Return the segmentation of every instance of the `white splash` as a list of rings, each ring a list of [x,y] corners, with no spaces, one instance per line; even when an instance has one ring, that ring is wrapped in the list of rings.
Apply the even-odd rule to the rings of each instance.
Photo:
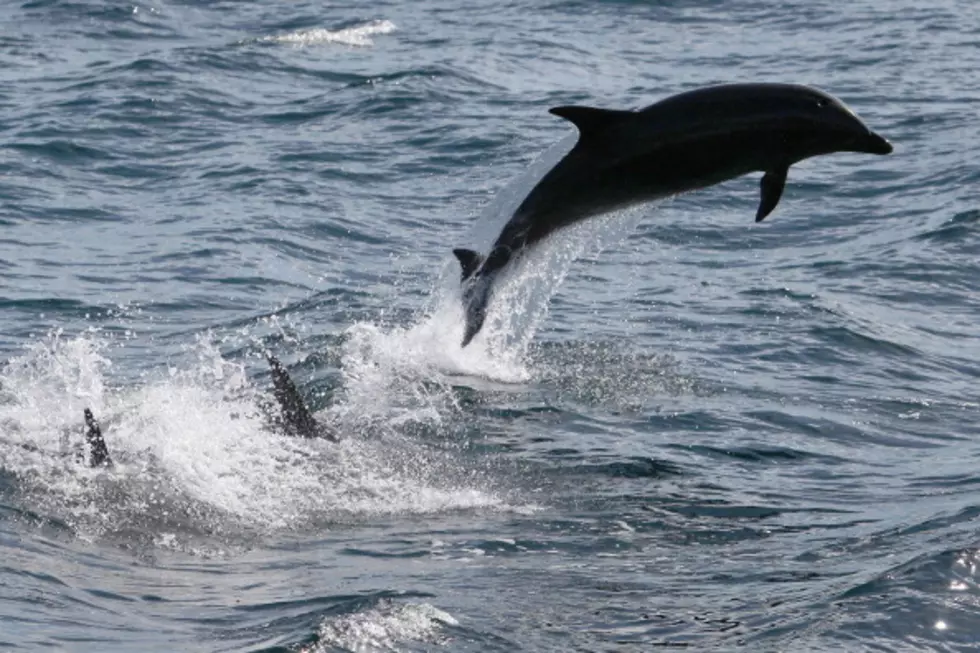
[[[110,389],[103,374],[111,366],[103,351],[108,347],[92,333],[72,340],[57,332],[35,344],[0,369],[0,468],[18,478],[23,498],[33,509],[70,523],[82,537],[139,533],[169,548],[199,533],[261,532],[392,514],[427,514],[466,509],[509,510],[506,501],[462,471],[452,457],[428,449],[390,428],[388,438],[360,438],[354,421],[339,425],[346,428],[340,443],[283,437],[269,430],[262,406],[268,391],[252,384],[243,363],[226,361],[206,339],[195,344],[185,367],[176,364],[137,387]],[[92,470],[71,451],[83,442],[83,408],[91,407],[100,421],[115,465],[111,470]]]
[[[389,327],[364,323],[356,324],[347,331],[342,364],[347,395],[345,410],[392,419],[399,410],[410,411],[413,419],[430,418],[436,420],[452,405],[452,386],[459,377],[470,377],[466,384],[471,385],[476,379],[507,384],[525,383],[535,376],[529,366],[529,349],[537,331],[547,316],[551,297],[556,293],[575,263],[584,253],[599,250],[621,239],[634,228],[642,213],[639,209],[621,211],[568,227],[536,247],[527,257],[517,261],[496,280],[484,328],[466,348],[461,346],[465,320],[461,299],[458,268],[448,267],[437,281],[428,305],[415,324],[405,327]]]
[[[586,252],[596,251],[619,241],[634,229],[643,212],[638,207],[591,219],[556,233],[513,264],[496,281],[487,317],[481,333],[465,348],[461,346],[465,320],[460,294],[459,269],[455,260],[445,266],[435,283],[428,303],[414,324],[407,327],[368,323],[358,323],[347,330],[341,363],[345,398],[334,411],[342,420],[357,416],[393,426],[407,421],[439,423],[456,409],[454,386],[464,376],[466,385],[527,383],[533,376],[528,355],[531,342],[548,313],[551,296],[555,294],[576,261]],[[578,136],[571,134],[545,151],[525,172],[501,190],[479,216],[468,239],[476,251],[484,252],[529,192],[552,167],[573,148]]]
[[[0,426],[0,435],[17,440],[26,431],[36,432],[47,431],[50,436],[61,426],[79,418],[84,407],[101,410],[105,391],[102,373],[112,365],[105,355],[106,345],[90,333],[77,338],[66,338],[60,329],[28,347],[24,355],[10,360],[0,373]],[[55,444],[57,440],[48,439],[43,445]],[[14,423],[21,428],[12,429]]]
[[[333,43],[361,47],[367,47],[373,45],[372,36],[387,34],[394,32],[397,28],[393,22],[386,20],[377,20],[362,25],[336,30],[330,30],[319,28],[298,31],[286,34],[264,37],[263,41],[305,46]]]
[[[445,625],[454,626],[459,624],[451,615],[428,604],[413,604],[397,605],[387,600],[375,608],[327,621],[320,625],[317,644],[301,649],[304,653],[315,653],[338,649],[367,653],[399,650],[401,643],[411,641],[417,642],[442,643],[448,638],[441,632]]]

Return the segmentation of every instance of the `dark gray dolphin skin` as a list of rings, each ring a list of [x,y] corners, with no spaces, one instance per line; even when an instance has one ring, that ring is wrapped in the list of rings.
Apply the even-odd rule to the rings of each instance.
[[[287,435],[312,439],[321,438],[334,442],[338,441],[337,435],[316,420],[310,412],[292,380],[279,360],[270,354],[266,356],[271,369],[274,389],[273,393],[280,410],[280,417],[275,420]]]
[[[88,408],[84,408],[84,419],[86,427],[85,436],[89,451],[89,455],[88,462],[91,467],[112,467],[112,461],[99,424],[94,417],[93,412]]]
[[[271,369],[273,384],[273,393],[279,413],[268,417],[277,430],[286,435],[311,439],[320,438],[338,443],[338,436],[326,426],[316,421],[281,362],[274,356],[267,354],[267,360]],[[99,424],[90,409],[84,408],[84,418],[86,427],[85,436],[89,451],[88,464],[92,467],[112,467],[112,461]]]
[[[528,193],[485,256],[468,249],[453,250],[461,265],[466,324],[462,345],[466,346],[483,326],[495,276],[514,258],[558,230],[588,218],[652,200],[711,186],[755,171],[763,172],[757,223],[769,215],[780,201],[790,165],[805,159],[835,152],[892,153],[892,145],[865,125],[851,110],[835,97],[811,87],[790,84],[758,83],[712,86],[676,95],[635,112],[574,106],[556,107],[549,112],[573,123],[580,133],[575,147]]]

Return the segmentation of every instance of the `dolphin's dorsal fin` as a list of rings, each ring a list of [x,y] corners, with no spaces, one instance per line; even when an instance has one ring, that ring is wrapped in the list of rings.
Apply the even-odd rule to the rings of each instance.
[[[92,412],[89,408],[85,408],[83,414],[86,427],[85,436],[90,452],[89,461],[90,467],[112,467],[112,461],[99,424]]]
[[[281,362],[275,357],[267,353],[266,357],[271,369],[273,384],[273,394],[279,406],[281,415],[281,423],[285,431],[289,435],[312,439],[320,437],[336,442],[338,438],[327,429],[321,427],[309,410]]]
[[[462,269],[461,280],[465,281],[473,275],[475,271],[479,268],[483,261],[483,256],[477,252],[469,249],[457,248],[452,251],[460,263]]]
[[[635,114],[631,111],[613,110],[579,106],[563,106],[550,109],[550,113],[572,122],[580,132],[580,140],[588,140],[591,136],[628,117]]]
[[[785,165],[772,169],[766,172],[760,181],[761,197],[755,221],[760,222],[771,213],[777,205],[781,197],[787,177],[788,171],[788,166]]]

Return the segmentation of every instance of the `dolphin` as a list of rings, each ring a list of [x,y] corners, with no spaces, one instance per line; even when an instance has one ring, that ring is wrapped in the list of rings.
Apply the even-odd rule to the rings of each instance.
[[[328,427],[316,420],[313,416],[285,368],[279,360],[271,354],[266,355],[272,376],[273,386],[273,396],[278,407],[278,415],[273,414],[272,406],[262,406],[272,426],[285,435],[310,439],[325,439],[331,442],[339,442],[338,436]],[[90,467],[113,468],[113,463],[99,423],[90,409],[85,407],[83,414],[86,427],[85,436],[88,452],[87,462]]]
[[[753,172],[763,172],[756,223],[768,216],[780,201],[790,165],[811,157],[838,152],[856,152],[882,155],[892,153],[892,144],[872,130],[836,97],[811,87],[793,84],[753,83],[710,86],[676,95],[634,112],[577,106],[560,106],[549,112],[574,124],[580,135],[574,147],[534,186],[506,224],[486,256],[470,249],[453,249],[461,266],[466,323],[462,346],[468,345],[483,326],[495,278],[507,264],[554,232],[588,218],[668,196],[708,187]]]

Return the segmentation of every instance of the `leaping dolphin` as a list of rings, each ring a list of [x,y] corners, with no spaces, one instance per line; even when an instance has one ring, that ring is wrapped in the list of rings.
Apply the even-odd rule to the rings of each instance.
[[[575,124],[580,136],[574,148],[530,191],[497,238],[486,257],[469,249],[452,250],[461,264],[466,325],[462,345],[468,345],[484,323],[495,277],[510,261],[557,230],[591,217],[649,201],[710,186],[755,171],[763,172],[757,223],[772,213],[782,194],[790,165],[808,158],[836,152],[892,153],[892,144],[870,129],[838,99],[817,89],[801,85],[760,83],[712,86],[676,95],[635,112],[575,106],[554,107],[549,112]]]

